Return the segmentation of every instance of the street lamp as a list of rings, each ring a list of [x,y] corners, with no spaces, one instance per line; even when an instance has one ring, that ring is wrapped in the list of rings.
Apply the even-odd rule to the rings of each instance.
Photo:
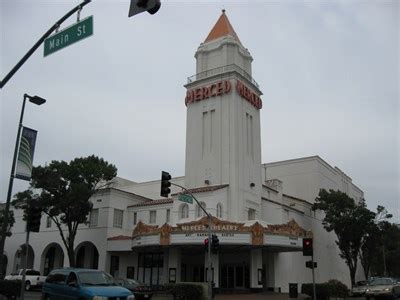
[[[7,231],[8,219],[12,191],[14,176],[15,178],[15,169],[18,150],[21,132],[24,113],[26,100],[37,105],[42,105],[47,101],[39,96],[31,96],[27,94],[24,94],[23,101],[18,129],[15,147],[13,159],[12,164],[10,177],[8,190],[6,204],[4,211],[4,219],[3,223],[1,227],[0,236],[0,278],[2,278],[5,273],[4,256],[4,248]]]

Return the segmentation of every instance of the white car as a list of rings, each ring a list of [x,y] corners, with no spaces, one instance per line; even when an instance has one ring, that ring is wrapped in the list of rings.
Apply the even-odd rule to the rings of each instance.
[[[360,281],[356,283],[351,290],[351,292],[350,293],[352,297],[364,296],[368,287],[368,281]]]
[[[29,269],[26,270],[25,286],[25,290],[29,290],[34,287],[41,287],[43,284],[46,278],[46,276],[40,276],[40,272],[35,270]],[[20,269],[16,271],[5,277],[5,280],[22,280],[23,274],[23,269]]]
[[[400,283],[395,280],[391,278],[374,278],[368,285],[365,295],[367,300],[373,297],[373,298],[380,297],[389,297],[392,299],[396,299],[396,297],[400,297]]]

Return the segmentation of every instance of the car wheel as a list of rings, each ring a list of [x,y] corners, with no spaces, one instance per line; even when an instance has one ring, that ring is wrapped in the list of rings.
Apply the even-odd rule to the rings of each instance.
[[[26,281],[25,286],[25,290],[28,291],[31,289],[31,285],[30,281]]]

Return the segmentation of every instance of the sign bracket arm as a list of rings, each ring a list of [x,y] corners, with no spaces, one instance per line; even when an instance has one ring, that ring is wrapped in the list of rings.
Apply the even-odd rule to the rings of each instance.
[[[83,9],[81,8],[91,2],[91,0],[84,0],[84,1],[74,8],[61,18],[42,36],[34,45],[25,55],[14,67],[4,78],[0,83],[0,89],[2,89],[5,85],[26,61],[32,55],[48,36],[50,36],[54,30],[55,30],[67,19],[77,11]]]

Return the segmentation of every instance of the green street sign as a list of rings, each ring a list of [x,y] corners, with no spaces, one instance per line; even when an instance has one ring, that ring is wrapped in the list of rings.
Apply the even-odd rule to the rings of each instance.
[[[193,203],[193,199],[190,195],[184,194],[180,194],[178,198],[178,200],[191,204]]]
[[[44,42],[44,57],[72,44],[90,36],[93,34],[93,15],[87,18],[47,38]]]

